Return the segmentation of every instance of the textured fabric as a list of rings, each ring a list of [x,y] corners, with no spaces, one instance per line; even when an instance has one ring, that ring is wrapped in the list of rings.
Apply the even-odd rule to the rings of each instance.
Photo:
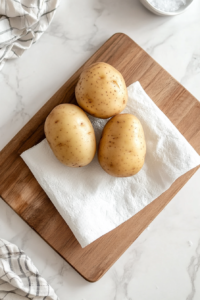
[[[0,0],[0,16],[2,16],[0,19],[0,69],[2,69],[6,59],[16,58],[22,55],[24,51],[31,47],[31,45],[37,41],[48,27],[54,15],[59,3],[59,0]]]
[[[40,300],[59,300],[51,286],[47,283],[45,279],[40,276],[37,269],[33,264],[30,258],[21,250],[17,246],[6,241],[0,238],[0,299],[9,300],[23,300],[27,299]]]
[[[80,168],[70,168],[65,166],[56,159],[46,140],[44,140],[39,144],[23,153],[22,157],[34,175],[57,209],[69,226],[83,248],[87,245],[104,234],[115,228],[138,212],[169,188],[174,181],[183,174],[200,164],[200,157],[186,140],[169,120],[147,95],[138,82],[137,82],[128,87],[128,101],[126,109],[122,112],[131,113],[138,117],[143,126],[146,139],[147,151],[144,167],[135,176],[124,178],[118,178],[108,175],[100,166],[96,155],[93,161],[87,166]],[[96,136],[98,143],[105,123],[109,120],[104,120],[90,117],[92,123],[94,127]]]

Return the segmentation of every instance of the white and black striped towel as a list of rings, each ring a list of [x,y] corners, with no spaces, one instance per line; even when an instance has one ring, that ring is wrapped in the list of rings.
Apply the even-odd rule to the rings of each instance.
[[[59,0],[0,0],[0,71],[4,64],[6,59],[16,58],[22,55],[24,51],[31,47],[31,45],[37,41],[48,27],[54,15],[59,3]]]
[[[21,250],[17,246],[6,241],[0,238],[0,299],[9,300],[23,300],[27,299],[40,300],[59,300],[51,286],[47,283],[45,279],[40,276],[37,269],[33,264],[30,258]]]

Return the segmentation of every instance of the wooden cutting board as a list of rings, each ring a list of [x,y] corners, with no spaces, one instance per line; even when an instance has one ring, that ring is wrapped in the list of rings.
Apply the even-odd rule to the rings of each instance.
[[[21,217],[58,253],[78,272],[87,280],[93,282],[98,280],[114,263],[162,210],[195,172],[198,168],[192,170],[178,179],[166,192],[129,220],[83,249],[82,249],[69,228],[37,182],[20,156],[22,152],[32,147],[44,139],[44,122],[47,116],[56,105],[67,102],[74,103],[75,99],[74,91],[78,78],[84,67],[98,61],[103,61],[112,65],[122,73],[125,79],[127,86],[138,80],[147,93],[178,129],[200,155],[200,103],[183,87],[174,79],[142,49],[126,35],[119,33],[113,36],[78,70],[57,92],[23,128],[0,153],[0,195],[9,206]]]

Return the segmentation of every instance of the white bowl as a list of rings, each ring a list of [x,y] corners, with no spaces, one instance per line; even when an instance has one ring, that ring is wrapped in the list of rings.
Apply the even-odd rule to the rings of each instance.
[[[157,15],[162,16],[173,16],[181,13],[185,11],[191,4],[194,0],[187,0],[187,1],[186,5],[182,6],[181,8],[174,12],[168,12],[160,10],[151,5],[147,0],[140,0],[140,1],[148,10]]]

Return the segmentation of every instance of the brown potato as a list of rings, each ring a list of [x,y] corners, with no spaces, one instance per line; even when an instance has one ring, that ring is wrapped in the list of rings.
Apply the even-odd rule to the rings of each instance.
[[[109,174],[113,176],[120,177],[128,177],[134,175],[139,172],[142,167],[144,163],[146,151],[146,145],[143,128],[140,122],[134,115],[130,114],[120,114],[110,119],[104,128],[100,142],[98,152],[98,156],[99,162],[102,168]]]
[[[44,128],[46,137],[49,144],[56,157],[64,164],[70,167],[82,167],[90,163],[94,157],[96,150],[96,140],[94,130],[92,124],[83,110],[77,106],[72,104],[62,104],[55,107],[46,119]]]
[[[79,80],[75,89],[75,93],[78,104],[87,112],[92,115],[96,117],[105,119],[113,116],[120,113],[126,106],[128,97],[126,85],[123,77],[120,72],[110,65],[103,62],[98,62],[90,66],[81,73]]]

